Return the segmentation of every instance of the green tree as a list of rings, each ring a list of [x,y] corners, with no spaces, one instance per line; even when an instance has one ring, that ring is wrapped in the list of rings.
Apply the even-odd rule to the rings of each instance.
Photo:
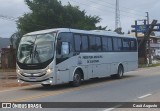
[[[155,32],[152,31],[150,35],[152,36],[156,36]]]
[[[78,6],[72,6],[69,2],[68,5],[63,6],[60,1],[56,0],[25,0],[26,3],[31,11],[32,12],[24,14],[24,16],[19,18],[19,19],[17,22],[17,26],[20,32],[20,33],[24,34],[30,32],[40,30],[52,28],[68,28],[81,29],[90,30],[101,29],[105,29],[105,26],[104,28],[100,26],[96,28],[96,24],[100,22],[101,19],[97,16],[86,15],[86,13],[83,9],[83,11],[80,10]]]
[[[128,34],[131,34],[130,30],[128,30]]]
[[[124,34],[124,32],[122,32],[122,28],[120,27],[116,29],[113,31],[119,34]]]
[[[17,32],[11,35],[10,40],[11,43],[13,47],[17,49],[22,36],[22,35],[18,30]]]

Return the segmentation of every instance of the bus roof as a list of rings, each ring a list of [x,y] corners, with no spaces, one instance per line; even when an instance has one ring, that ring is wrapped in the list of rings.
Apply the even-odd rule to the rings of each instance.
[[[37,31],[25,34],[24,36],[35,35],[43,34],[47,33],[56,32],[71,32],[75,33],[90,34],[98,35],[107,36],[112,36],[121,37],[136,38],[136,37],[128,35],[129,34],[123,34],[125,35],[117,34],[116,32],[101,30],[82,30],[76,29],[62,28],[57,28],[53,29],[50,29]]]

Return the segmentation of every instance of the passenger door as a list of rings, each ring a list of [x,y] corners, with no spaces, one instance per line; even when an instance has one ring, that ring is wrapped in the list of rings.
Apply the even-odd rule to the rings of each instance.
[[[73,37],[71,33],[60,33],[58,37],[56,51],[57,49],[56,54],[57,52],[56,57],[56,82],[57,84],[66,83],[69,81],[70,77],[70,70],[72,66],[71,65],[69,61],[70,61],[69,58],[71,58],[73,56],[72,45],[72,39],[73,41],[72,37]]]

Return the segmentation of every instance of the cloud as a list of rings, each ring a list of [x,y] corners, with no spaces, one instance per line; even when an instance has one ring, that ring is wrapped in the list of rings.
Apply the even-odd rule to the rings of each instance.
[[[6,38],[10,37],[13,33],[15,33],[17,29],[16,28],[16,24],[13,22],[12,21],[0,20],[0,28],[1,26],[0,33],[0,37],[8,37]]]
[[[0,0],[0,4],[1,2],[0,6],[0,10],[1,14],[9,16],[16,17],[20,16],[24,13],[29,11],[28,7],[26,6],[24,0]]]
[[[7,17],[12,17],[16,18],[23,15],[25,12],[29,12],[29,10],[27,6],[25,5],[24,0],[0,0],[0,15],[9,16]],[[6,20],[0,19],[0,29],[1,27],[0,33],[0,37],[9,37],[17,30],[16,28],[16,24],[15,22]]]
[[[159,14],[160,6],[160,0],[119,0],[120,3],[121,23],[123,30],[123,31],[128,32],[126,31],[131,30],[131,25],[135,23],[133,22],[138,19],[146,19],[146,15],[145,12],[149,12],[150,16],[150,20],[154,19],[158,19],[160,22],[160,12]],[[97,15],[101,17],[102,18],[101,23],[100,23],[96,25],[108,26],[108,29],[110,29],[114,30],[115,24],[115,0],[70,0],[61,0],[62,4],[66,4],[69,2],[68,1],[73,5],[79,6],[81,10],[86,10],[87,14],[90,15]],[[29,12],[29,10],[27,6],[24,2],[24,0],[0,0],[0,15],[5,15],[13,17],[17,17],[21,16],[25,13]],[[1,28],[0,32],[0,36],[5,37],[10,37],[10,35],[14,33],[17,29],[16,28],[16,24],[13,22],[0,19],[0,28]]]

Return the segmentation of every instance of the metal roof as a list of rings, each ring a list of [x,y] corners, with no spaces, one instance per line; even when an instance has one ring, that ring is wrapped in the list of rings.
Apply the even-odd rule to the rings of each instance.
[[[25,35],[23,36],[36,35],[48,33],[55,32],[55,31],[62,32],[71,32],[76,33],[91,34],[100,35],[109,36],[124,37],[135,38],[137,37],[125,34],[124,35],[118,34],[114,32],[103,30],[81,30],[77,29],[63,28],[57,28],[53,29],[50,29],[38,31],[33,32],[29,33],[28,33]]]

